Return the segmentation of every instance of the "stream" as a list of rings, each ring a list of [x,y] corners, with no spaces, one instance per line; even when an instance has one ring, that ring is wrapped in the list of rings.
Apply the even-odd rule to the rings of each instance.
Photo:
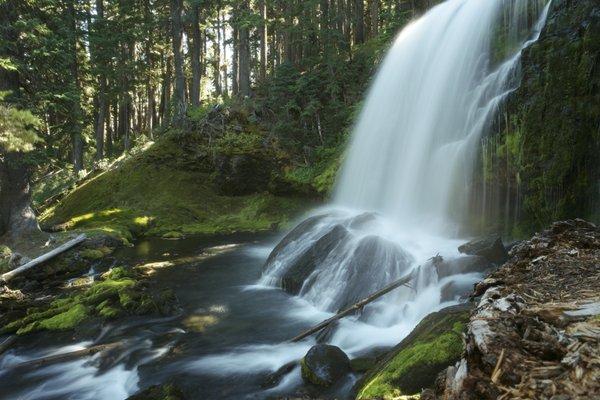
[[[320,312],[278,289],[253,286],[260,276],[263,263],[275,238],[267,236],[237,235],[211,238],[191,238],[175,241],[156,239],[143,240],[134,247],[119,250],[115,256],[129,264],[166,262],[188,257],[191,261],[158,270],[151,283],[159,288],[172,287],[182,306],[182,316],[167,318],[137,317],[106,324],[96,336],[83,342],[73,343],[71,337],[65,333],[38,334],[19,342],[19,346],[0,357],[0,399],[123,399],[142,388],[174,380],[184,391],[194,393],[194,398],[260,398],[276,394],[277,390],[265,391],[260,386],[266,375],[288,362],[303,357],[310,344],[272,346],[291,337],[331,314]],[[110,343],[124,340],[126,349],[118,354],[95,356],[25,371],[11,371],[11,367],[24,361],[84,348],[96,343]],[[299,385],[299,373],[295,378],[283,383],[281,390]]]
[[[189,398],[208,399],[258,399],[310,392],[303,384],[298,366],[283,377],[276,387],[264,388],[265,378],[284,365],[302,358],[315,342],[313,337],[297,344],[283,343],[305,329],[333,315],[317,309],[301,298],[289,295],[277,288],[259,285],[262,269],[266,258],[277,240],[276,236],[255,234],[202,238],[192,237],[181,240],[147,239],[138,242],[135,247],[121,249],[114,256],[130,265],[153,263],[164,268],[157,268],[149,289],[173,288],[183,310],[180,315],[166,318],[148,317],[132,317],[105,324],[86,340],[78,341],[66,333],[44,333],[25,338],[0,358],[0,399],[124,399],[141,389],[166,382],[175,382]],[[361,322],[353,316],[341,322],[341,327],[329,341],[340,346],[353,358],[378,345],[388,348],[405,336],[424,315],[419,314],[400,326],[376,327]],[[33,359],[76,350],[102,343],[118,342],[126,343],[122,348],[71,361],[25,370],[12,369],[15,365]],[[350,375],[327,392],[319,392],[320,396],[343,398],[358,377]],[[462,275],[470,284],[477,276]]]

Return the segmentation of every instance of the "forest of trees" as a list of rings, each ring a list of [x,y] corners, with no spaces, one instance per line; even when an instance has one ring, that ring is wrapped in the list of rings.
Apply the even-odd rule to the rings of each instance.
[[[356,48],[383,32],[393,33],[398,25],[428,5],[428,1],[370,0],[255,0],[5,0],[0,3],[1,32],[0,55],[0,88],[6,110],[29,110],[36,123],[32,127],[36,151],[24,155],[23,150],[2,146],[3,154],[17,151],[21,155],[9,166],[8,157],[2,157],[4,188],[13,184],[7,182],[8,170],[21,172],[18,179],[25,185],[32,170],[45,173],[68,165],[75,175],[90,169],[102,159],[117,157],[132,148],[139,138],[154,139],[168,128],[185,127],[188,116],[201,107],[211,107],[224,101],[252,102],[270,111],[270,130],[301,147],[322,144],[339,133],[341,120],[345,123],[350,112],[347,108],[361,96],[363,88],[353,89],[357,81],[365,81],[370,74],[348,68]],[[14,199],[3,199],[9,210]],[[13,164],[26,163],[28,167]]]

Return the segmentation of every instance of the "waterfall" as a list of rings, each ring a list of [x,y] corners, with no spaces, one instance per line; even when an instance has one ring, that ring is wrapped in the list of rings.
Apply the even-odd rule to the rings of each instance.
[[[480,278],[483,271],[472,268],[471,261],[460,256],[456,248],[460,241],[454,239],[468,211],[471,177],[482,137],[490,125],[500,104],[518,86],[520,79],[520,59],[522,50],[538,38],[547,16],[550,2],[542,0],[448,0],[408,25],[396,38],[378,72],[353,131],[352,139],[336,185],[334,199],[327,209],[317,211],[282,240],[271,254],[265,266],[262,283],[281,287],[305,300],[319,310],[335,312],[406,274],[414,276],[411,288],[398,289],[365,308],[360,317],[340,323],[341,327],[354,323],[352,330],[337,328],[329,340],[352,352],[374,344],[394,344],[426,314],[458,299],[448,294],[447,286],[467,288]],[[444,257],[447,270],[442,274],[429,258],[438,253]],[[362,343],[355,342],[357,329],[366,329]]]

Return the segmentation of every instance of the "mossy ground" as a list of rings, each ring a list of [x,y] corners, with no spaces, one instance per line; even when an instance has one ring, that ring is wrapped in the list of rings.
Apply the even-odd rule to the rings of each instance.
[[[91,234],[100,233],[112,235],[126,242],[131,242],[135,236],[141,235],[173,237],[177,235],[209,234],[267,230],[285,223],[311,203],[304,199],[276,196],[267,192],[235,197],[218,195],[214,189],[209,169],[204,167],[204,159],[208,156],[197,150],[193,155],[183,150],[182,145],[172,138],[167,137],[139,155],[132,157],[117,168],[105,172],[87,181],[69,194],[60,202],[44,211],[41,217],[42,224],[49,227],[59,225],[62,229],[86,231]]]
[[[46,306],[30,308],[25,316],[9,323],[1,329],[1,333],[14,333],[21,335],[42,330],[66,330],[75,328],[84,321],[97,317],[110,319],[129,314],[142,314],[154,311],[160,312],[164,305],[164,301],[168,301],[171,295],[167,293],[160,293],[154,296],[147,292],[140,282],[138,274],[134,271],[119,267],[113,269],[100,280],[84,290],[74,290],[65,296],[57,298]]]
[[[468,310],[446,313],[441,312],[432,314],[424,319],[415,329],[392,353],[393,354],[367,374],[363,380],[359,382],[357,399],[363,400],[374,399],[397,399],[401,396],[412,395],[418,393],[435,379],[437,373],[460,358],[463,350],[463,343],[461,335],[469,315]]]

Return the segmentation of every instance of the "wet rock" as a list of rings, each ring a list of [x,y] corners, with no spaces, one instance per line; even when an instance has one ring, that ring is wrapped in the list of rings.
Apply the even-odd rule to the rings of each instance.
[[[262,389],[267,389],[275,387],[280,384],[280,383],[286,375],[293,371],[298,364],[296,361],[294,361],[284,365],[276,371],[267,375],[261,384]]]
[[[299,257],[291,264],[285,273],[282,278],[282,286],[285,291],[292,294],[298,294],[308,276],[324,261],[333,249],[345,240],[348,236],[348,232],[342,225],[336,225],[311,246]]]
[[[329,387],[335,383],[350,372],[350,362],[347,356],[339,347],[323,344],[319,344],[312,347],[301,362],[302,377],[307,383],[311,383],[318,386]]]
[[[377,217],[377,214],[372,212],[366,212],[352,218],[349,223],[349,228],[354,229],[361,229],[367,225],[375,221]]]
[[[155,385],[140,391],[137,393],[127,398],[127,400],[187,400],[183,393],[178,387],[173,384],[163,384],[161,385]]]
[[[459,252],[464,254],[484,257],[490,262],[498,265],[504,263],[508,258],[508,253],[502,242],[501,238],[498,236],[488,236],[490,237],[481,238],[473,240],[458,247]]]
[[[323,215],[319,215],[308,218],[298,225],[283,238],[272,251],[269,255],[265,264],[264,268],[266,268],[279,256],[283,249],[309,232],[320,222],[328,215],[324,214]]]
[[[31,259],[17,252],[13,252],[10,256],[8,263],[9,269],[11,270],[19,267],[25,264],[30,261],[31,261]]]
[[[410,334],[373,368],[366,373],[356,384],[353,389],[357,399],[368,399],[393,398],[420,393],[422,389],[434,386],[438,373],[459,360],[463,350],[463,344],[461,335],[468,319],[471,307],[467,305],[461,305],[446,308],[431,314],[424,318]]]
[[[494,266],[486,258],[479,256],[465,256],[454,259],[444,259],[435,264],[438,276],[440,279],[454,275],[473,273],[484,273]]]
[[[370,235],[361,239],[353,252],[345,271],[346,275],[342,295],[339,296],[339,301],[330,307],[334,310],[340,310],[348,307],[380,289],[394,280],[389,275],[390,271],[397,271],[398,278],[402,276],[415,259],[396,244],[375,235]]]
[[[441,294],[440,301],[444,302],[456,300],[458,298],[466,298],[470,295],[473,290],[473,285],[468,282],[460,282],[452,280],[443,285],[441,289]]]

